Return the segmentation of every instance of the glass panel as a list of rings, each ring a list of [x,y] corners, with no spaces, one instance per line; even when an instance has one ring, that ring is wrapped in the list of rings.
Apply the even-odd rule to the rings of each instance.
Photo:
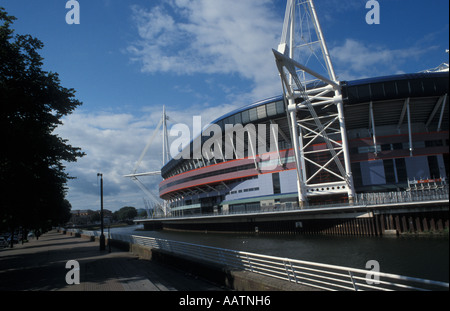
[[[239,113],[235,115],[235,124],[241,124],[242,122],[241,113]]]
[[[275,116],[277,113],[276,107],[276,103],[271,103],[266,105],[267,115],[270,116]]]
[[[266,109],[265,110],[265,105],[263,105],[258,107],[257,108],[257,113],[258,119],[262,119],[267,118]]]
[[[247,109],[245,112],[244,110],[241,114],[242,118],[242,124],[246,124],[250,122],[249,113],[249,112]]]
[[[232,116],[231,116],[227,118],[226,117],[225,124],[229,124],[234,125],[235,123],[234,119],[234,115]]]
[[[277,114],[283,114],[285,111],[285,106],[283,101],[278,101],[280,102],[276,102],[277,112]]]
[[[257,108],[253,108],[249,110],[250,121],[256,121],[258,118],[257,112]]]
[[[278,194],[281,193],[280,178],[279,173],[273,173],[272,176],[273,186],[273,190],[274,194]]]
[[[397,158],[399,159],[395,159],[395,163],[397,171],[398,182],[406,182],[408,177],[407,176],[407,172],[405,159],[403,158]]]
[[[388,184],[396,183],[395,173],[394,168],[394,163],[393,159],[388,159],[390,160],[383,160],[385,175],[387,185]]]

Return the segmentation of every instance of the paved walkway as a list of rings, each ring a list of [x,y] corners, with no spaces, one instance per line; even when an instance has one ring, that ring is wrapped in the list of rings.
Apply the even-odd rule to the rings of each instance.
[[[33,239],[28,243],[15,245],[13,249],[0,249],[0,291],[12,290],[17,291],[25,290],[40,291],[217,291],[223,289],[208,282],[196,278],[183,272],[156,262],[141,260],[133,254],[115,249],[110,253],[106,251],[99,251],[99,242],[92,242],[86,239],[68,236],[52,231],[41,236],[39,240]],[[66,276],[70,269],[64,268],[68,260],[77,260],[80,265],[80,285],[68,285],[65,280]]]

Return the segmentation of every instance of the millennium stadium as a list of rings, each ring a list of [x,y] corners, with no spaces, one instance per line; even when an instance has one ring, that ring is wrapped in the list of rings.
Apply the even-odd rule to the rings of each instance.
[[[345,82],[341,83],[344,100],[344,111],[352,176],[356,193],[384,192],[406,190],[414,180],[437,180],[448,176],[449,151],[448,112],[447,98],[449,78],[448,72],[439,72],[392,76]],[[210,214],[214,212],[236,212],[274,208],[279,204],[298,206],[297,177],[295,159],[286,112],[286,106],[282,96],[261,101],[225,115],[212,123],[223,129],[222,141],[230,140],[230,145],[239,143],[236,133],[233,141],[226,134],[223,124],[251,124],[266,125],[264,136],[271,136],[270,125],[278,125],[278,139],[271,154],[253,154],[248,135],[243,135],[244,157],[225,160],[213,158],[173,159],[162,168],[163,181],[160,185],[160,197],[170,203],[170,211],[176,215],[195,214]],[[337,164],[328,169],[324,169],[310,179],[307,191],[307,198],[310,204],[328,202],[344,202],[348,200],[346,184],[339,182]],[[322,138],[310,144],[308,139],[304,139],[303,144],[307,145],[303,153],[311,155],[314,161],[305,161],[305,174],[308,178],[319,170],[317,163],[322,166],[328,161],[326,146]],[[328,111],[322,110],[318,118],[329,118]],[[299,110],[298,119],[308,117]],[[270,141],[270,137],[264,137],[265,141]],[[189,148],[193,150],[194,141]],[[255,127],[257,136],[259,127]]]
[[[313,2],[288,0],[281,44],[273,50],[274,64],[279,70],[281,95],[256,102],[224,115],[213,122],[180,151],[180,155],[168,161],[162,168],[160,173],[163,179],[159,186],[159,197],[165,201],[163,218],[170,219],[157,225],[165,228],[219,231],[283,231],[288,227],[290,231],[307,230],[336,233],[346,228],[342,219],[357,219],[347,230],[368,228],[369,234],[378,234],[388,229],[421,231],[430,227],[448,228],[449,124],[448,92],[449,78],[448,63],[425,72],[378,77],[349,81],[337,81],[328,49],[322,33]],[[318,44],[322,53],[325,73],[320,73],[311,66],[298,62],[299,44],[295,43],[296,10],[302,6],[314,27],[302,27],[315,30],[310,42],[300,45]],[[414,203],[413,195],[420,195],[420,205],[405,211],[405,202]],[[425,196],[435,194],[442,200],[437,203]],[[424,216],[423,207],[428,204],[432,206],[426,211],[431,213]],[[225,218],[231,215],[245,215],[240,218]],[[150,227],[155,220],[142,221]],[[127,175],[135,179],[145,174]],[[368,210],[367,205],[377,206]],[[307,222],[316,219],[314,225]]]

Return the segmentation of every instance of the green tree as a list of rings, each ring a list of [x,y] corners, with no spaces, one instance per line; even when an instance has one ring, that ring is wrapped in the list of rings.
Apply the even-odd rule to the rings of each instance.
[[[136,208],[127,206],[120,209],[120,210],[115,212],[114,218],[120,221],[126,221],[134,219],[137,215],[137,211]]]
[[[92,223],[99,222],[101,221],[101,217],[100,212],[97,212],[93,213],[90,217],[90,222]]]
[[[0,153],[0,228],[8,228],[13,230],[19,226],[36,229],[54,225],[66,219],[70,210],[70,203],[65,199],[67,180],[71,178],[65,171],[64,161],[73,162],[84,155],[80,148],[73,147],[65,140],[53,133],[56,127],[62,124],[61,118],[75,111],[73,110],[82,103],[75,99],[75,91],[61,86],[57,73],[42,71],[43,59],[37,51],[43,48],[43,43],[32,36],[15,34],[11,26],[16,19],[0,7],[0,127],[2,146]]]

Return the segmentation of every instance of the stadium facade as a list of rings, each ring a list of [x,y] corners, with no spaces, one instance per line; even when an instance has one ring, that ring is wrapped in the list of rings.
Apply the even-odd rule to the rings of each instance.
[[[209,144],[211,128],[207,128],[201,135],[182,151],[185,157],[170,160],[160,171],[163,178],[159,188],[160,198],[166,200],[171,216],[180,216],[204,214],[273,211],[280,207],[300,208],[297,173],[293,145],[290,134],[288,106],[285,95],[258,102],[229,113],[211,123],[220,130],[221,136],[215,138],[216,145]],[[343,82],[339,82],[343,101],[345,125],[354,191],[358,194],[376,192],[399,191],[408,189],[415,180],[444,180],[449,178],[449,120],[448,95],[449,75],[448,71],[398,75]],[[309,138],[305,135],[302,141],[303,152],[310,160],[301,162],[310,185],[306,189],[307,205],[348,202],[347,190],[337,176],[338,167],[330,165],[325,169],[317,169],[318,165],[330,164],[330,158],[323,155],[327,145],[323,139]],[[330,110],[325,105],[314,118],[323,119],[330,118]],[[242,125],[242,133],[226,131],[227,126]],[[309,115],[300,109],[295,112],[299,120],[307,120]],[[257,142],[252,142],[249,128],[256,129]],[[226,158],[223,146],[231,147],[233,151]],[[336,144],[340,143],[340,136],[336,135]],[[320,83],[312,88],[321,89]],[[333,131],[328,137],[333,141]],[[256,148],[257,144],[268,148]],[[236,152],[239,145],[242,152]],[[338,154],[337,158],[342,158],[343,154]],[[208,152],[204,149],[208,143]]]

